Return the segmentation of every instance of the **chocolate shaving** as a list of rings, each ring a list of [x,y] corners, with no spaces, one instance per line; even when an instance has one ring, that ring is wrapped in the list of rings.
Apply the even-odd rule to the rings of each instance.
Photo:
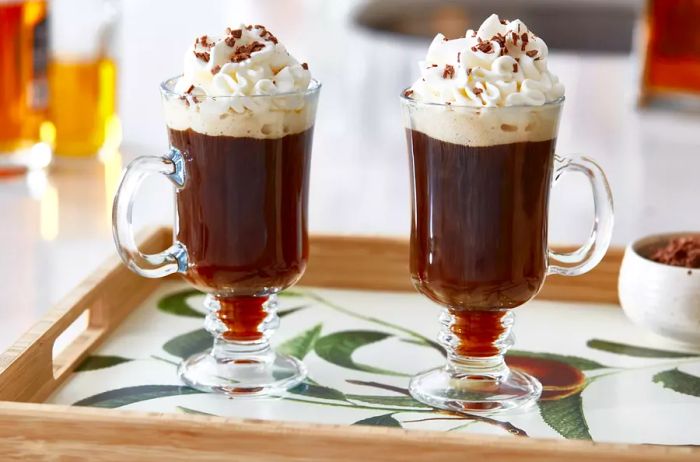
[[[195,87],[193,84],[186,90],[185,94],[190,94]]]
[[[432,68],[437,67],[439,66],[436,64],[430,64],[432,65],[429,67],[434,67]]]
[[[216,65],[211,69],[211,73],[214,75],[218,73],[221,69],[221,67],[220,65]]]
[[[255,41],[247,45],[242,45],[236,48],[233,53],[230,57],[230,61],[236,63],[249,59],[252,53],[259,51],[265,48],[265,45],[259,42]]]
[[[308,63],[305,62],[301,64],[301,67],[306,70],[310,69],[309,68]]]
[[[236,42],[235,38],[231,36],[227,36],[224,40],[224,41],[226,44],[228,46],[232,48],[235,46],[235,42]]]
[[[509,21],[504,19],[500,19],[500,23],[503,25],[505,25],[509,24]]]
[[[517,63],[513,63],[513,73],[517,73],[518,71],[518,65]]]
[[[415,92],[411,89],[407,89],[406,91],[405,89],[404,96],[406,97],[410,97]]]
[[[242,37],[242,31],[241,29],[238,29],[231,31],[230,34],[233,38],[237,39]]]
[[[538,53],[538,51],[536,50],[530,50],[526,52],[526,54],[527,56],[532,57],[536,56]]]
[[[454,78],[455,71],[453,66],[451,65],[446,65],[442,76],[445,79],[450,78],[450,79]]]
[[[529,40],[528,36],[526,32],[523,32],[521,36],[522,43],[521,47],[521,51],[525,51],[525,49]]]
[[[466,72],[467,76],[470,76],[472,72],[472,68],[467,68]]]
[[[457,61],[459,64],[461,56],[461,52],[458,52],[457,57]]]
[[[656,262],[673,266],[692,268],[700,268],[700,237],[694,236],[685,236],[673,239],[664,247],[660,248],[653,253],[650,258]]]
[[[517,32],[511,32],[511,39],[514,45],[517,45],[517,42],[519,38],[518,34],[515,33]]]
[[[201,52],[193,51],[194,55],[199,59],[205,61],[209,61],[210,57],[210,53],[208,52]]]
[[[475,88],[472,90],[474,94],[478,96],[479,95],[484,91],[480,88]]]

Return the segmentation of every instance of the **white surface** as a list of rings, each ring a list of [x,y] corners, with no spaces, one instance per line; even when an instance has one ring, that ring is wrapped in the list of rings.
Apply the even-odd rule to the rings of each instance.
[[[408,167],[398,94],[416,78],[416,62],[424,56],[430,40],[405,40],[369,32],[351,25],[350,15],[354,2],[315,0],[208,0],[206,8],[197,9],[185,0],[125,0],[123,4],[120,105],[125,141],[121,150],[127,160],[139,155],[166,153],[167,143],[157,84],[181,71],[183,51],[197,35],[242,22],[265,23],[301,61],[307,61],[315,77],[324,82],[317,118],[310,205],[311,231],[355,234],[408,235],[409,226]],[[685,114],[635,111],[628,83],[635,77],[633,60],[614,56],[573,56],[552,52],[548,63],[568,89],[559,136],[559,153],[584,153],[596,159],[608,173],[616,203],[615,244],[622,245],[641,235],[669,230],[700,229],[700,216],[697,212],[700,163],[700,116]],[[33,188],[18,180],[0,183],[0,317],[0,349],[7,346],[109,256],[114,254],[109,223],[111,198],[120,167],[114,158],[106,164],[58,169],[42,186],[42,178],[33,178]],[[590,192],[584,178],[571,177],[553,193],[551,239],[556,242],[580,242],[588,235],[592,211]],[[138,223],[168,223],[172,215],[172,200],[166,180],[153,180],[145,185],[142,198],[135,210]]]

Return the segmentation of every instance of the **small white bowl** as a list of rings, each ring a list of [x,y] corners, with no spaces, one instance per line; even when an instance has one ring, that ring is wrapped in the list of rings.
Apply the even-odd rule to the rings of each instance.
[[[667,245],[674,238],[699,234],[687,232],[663,234],[647,237],[632,243],[626,248],[620,272],[618,284],[618,293],[623,310],[630,320],[660,335],[679,341],[700,346],[700,270],[657,263],[647,258],[658,249]]]

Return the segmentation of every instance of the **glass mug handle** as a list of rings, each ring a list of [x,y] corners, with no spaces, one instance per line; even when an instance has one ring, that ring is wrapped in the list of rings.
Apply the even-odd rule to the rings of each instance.
[[[144,179],[153,174],[161,174],[168,178],[176,187],[183,188],[185,179],[184,158],[178,149],[171,148],[168,154],[162,157],[146,156],[137,158],[128,165],[122,178],[114,200],[112,215],[113,227],[113,235],[119,255],[128,268],[141,276],[149,278],[160,278],[178,272],[186,272],[188,264],[188,258],[186,249],[183,244],[176,241],[167,249],[161,252],[153,254],[145,254],[140,251],[136,243],[133,229],[132,214],[135,195]]]
[[[578,156],[570,158],[555,155],[555,165],[554,180],[555,184],[565,172],[576,172],[584,174],[591,184],[594,202],[594,221],[589,238],[583,245],[574,251],[560,253],[548,248],[548,274],[554,274],[568,276],[575,276],[583,274],[594,268],[603,258],[611,241],[614,217],[613,216],[613,203],[611,191],[605,175],[599,165],[589,158],[582,156]]]

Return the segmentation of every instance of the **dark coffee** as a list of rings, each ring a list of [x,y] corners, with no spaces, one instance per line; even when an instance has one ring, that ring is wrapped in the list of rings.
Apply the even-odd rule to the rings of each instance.
[[[177,191],[177,239],[185,245],[188,253],[189,267],[185,277],[199,289],[216,295],[223,302],[230,297],[234,306],[236,298],[265,295],[290,286],[300,278],[305,268],[308,256],[307,211],[312,135],[313,128],[277,139],[261,139],[206,135],[191,130],[181,131],[169,129],[170,143],[182,152],[185,159],[186,182],[183,188]],[[260,305],[267,299],[259,296]],[[257,309],[260,318],[264,313]]]
[[[472,147],[440,141],[417,131],[406,130],[410,147],[414,202],[411,238],[411,274],[417,288],[434,301],[448,307],[454,312],[465,310],[502,310],[516,307],[533,298],[542,285],[546,274],[548,197],[552,175],[555,140],[524,142],[483,147]],[[501,325],[500,316],[479,321]],[[472,323],[467,318],[459,322]]]

